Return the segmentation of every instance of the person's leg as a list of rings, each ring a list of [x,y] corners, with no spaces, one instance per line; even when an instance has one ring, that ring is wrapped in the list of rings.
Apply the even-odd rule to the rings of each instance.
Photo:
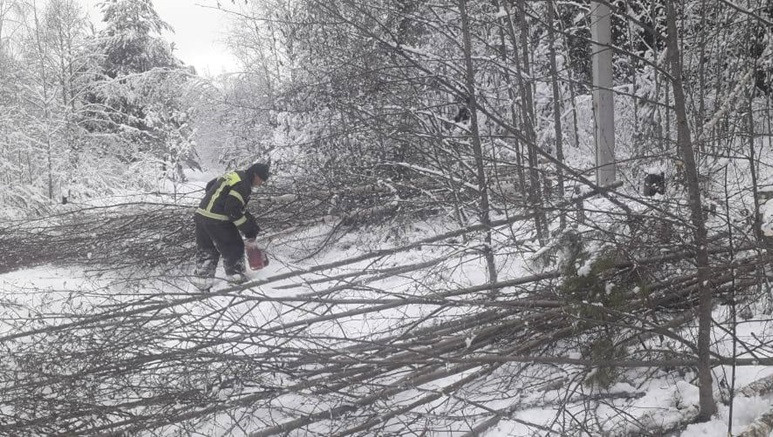
[[[213,284],[213,281],[220,254],[208,232],[204,219],[197,217],[194,218],[197,249],[196,252],[196,267],[194,271],[194,285],[203,290],[211,288]]]
[[[228,281],[234,283],[240,283],[246,281],[244,257],[244,243],[236,227],[231,222],[224,222],[208,228],[212,237],[213,241],[223,258],[224,270]]]

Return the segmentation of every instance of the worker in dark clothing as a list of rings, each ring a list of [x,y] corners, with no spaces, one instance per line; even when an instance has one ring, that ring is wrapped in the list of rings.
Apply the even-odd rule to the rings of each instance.
[[[207,290],[211,288],[219,259],[222,254],[226,281],[235,284],[246,282],[244,259],[244,242],[239,234],[240,230],[246,239],[254,239],[260,230],[253,217],[246,209],[252,188],[259,186],[269,178],[269,166],[258,162],[245,170],[230,172],[209,182],[206,187],[206,193],[194,215],[197,248],[196,257],[196,266],[193,283],[198,289]]]

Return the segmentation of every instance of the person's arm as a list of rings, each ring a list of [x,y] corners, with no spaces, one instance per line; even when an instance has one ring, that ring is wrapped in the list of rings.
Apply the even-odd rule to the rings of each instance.
[[[205,192],[209,192],[210,190],[217,181],[220,178],[215,178],[208,182],[205,188]]]
[[[251,213],[249,211],[245,211],[244,215],[246,220],[241,226],[238,226],[240,231],[243,233],[246,239],[254,239],[260,231],[260,229]]]
[[[250,190],[244,182],[240,182],[232,186],[224,202],[224,211],[229,218],[245,236],[247,238],[254,238],[260,230],[254,218],[246,209],[246,204],[249,199]]]

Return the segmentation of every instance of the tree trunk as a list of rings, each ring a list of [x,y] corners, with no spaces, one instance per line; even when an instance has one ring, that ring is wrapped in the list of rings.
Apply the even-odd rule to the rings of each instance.
[[[481,224],[486,228],[483,253],[486,260],[490,283],[497,283],[497,273],[492,246],[491,225],[488,190],[488,184],[485,171],[483,152],[479,130],[474,67],[472,61],[472,49],[466,0],[459,0],[459,6],[461,17],[463,44],[465,61],[465,83],[469,100],[471,139],[476,166],[477,180],[480,195],[479,212]]]
[[[552,78],[551,82],[552,88],[554,120],[555,136],[556,158],[560,163],[564,163],[562,126],[561,119],[561,104],[558,77],[558,71],[556,57],[556,41],[554,27],[554,22],[555,6],[553,0],[548,0],[547,5],[549,49],[550,70]],[[556,166],[557,180],[557,188],[556,193],[559,201],[563,199],[564,195],[564,179],[563,168],[559,165]],[[566,226],[566,215],[564,211],[560,212],[560,229],[563,230]]]
[[[41,24],[38,17],[37,8],[33,6],[33,14],[35,29],[35,40],[38,52],[39,60],[38,58],[41,77],[42,99],[41,105],[43,109],[45,122],[43,126],[46,149],[47,189],[49,201],[53,199],[54,184],[53,179],[53,147],[51,135],[51,129],[53,125],[49,96],[49,86],[45,63],[46,49],[43,41]]]
[[[688,124],[682,74],[675,10],[671,2],[666,2],[668,28],[667,47],[671,70],[675,109],[677,120],[677,142],[680,154],[683,161],[690,208],[697,267],[697,281],[701,286],[699,308],[698,349],[699,402],[700,406],[699,421],[708,421],[717,410],[713,395],[712,368],[710,362],[711,320],[713,292],[709,282],[709,260],[707,248],[707,232],[701,206],[700,190],[698,178],[698,173],[691,136]]]
[[[528,40],[528,25],[525,17],[526,11],[525,0],[519,0],[517,15],[520,27],[520,38],[516,39],[515,27],[512,21],[512,16],[507,15],[510,22],[510,32],[514,48],[516,69],[519,74],[519,90],[521,97],[521,109],[524,132],[527,139],[529,172],[530,185],[528,193],[529,207],[538,212],[535,216],[535,229],[541,246],[546,245],[547,233],[546,217],[543,210],[539,169],[536,147],[536,133],[534,129],[534,107],[531,89],[525,78],[531,77],[528,58],[529,51]],[[521,54],[518,53],[518,48],[522,49]]]
[[[614,96],[612,88],[613,84],[612,59],[611,38],[611,10],[607,4],[599,2],[591,2],[591,30],[593,42],[591,46],[592,53],[593,87],[593,99],[596,152],[596,163],[597,185],[606,186],[612,184],[616,179],[615,148]]]
[[[510,73],[511,70],[506,68],[502,71],[506,84],[507,95],[510,100],[509,108],[513,126],[518,124],[518,117],[516,107],[517,96],[513,84],[513,79]],[[524,190],[527,185],[524,170],[524,166],[522,154],[522,143],[515,137],[516,170],[518,183],[520,190]],[[503,20],[499,28],[499,35],[501,46],[500,56],[505,64],[508,60],[505,33],[504,29],[508,22],[503,16]],[[499,3],[495,1],[495,7],[500,8]]]

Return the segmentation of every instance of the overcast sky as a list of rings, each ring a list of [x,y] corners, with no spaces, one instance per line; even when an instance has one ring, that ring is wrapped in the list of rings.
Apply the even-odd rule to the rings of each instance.
[[[215,75],[225,72],[233,72],[238,70],[236,61],[223,42],[228,25],[226,14],[214,9],[217,0],[152,0],[156,10],[162,20],[173,26],[174,32],[164,35],[167,40],[175,43],[175,55],[188,65],[193,65],[200,75]],[[100,10],[96,5],[102,0],[80,0],[86,6],[92,21],[98,28],[102,18]]]

